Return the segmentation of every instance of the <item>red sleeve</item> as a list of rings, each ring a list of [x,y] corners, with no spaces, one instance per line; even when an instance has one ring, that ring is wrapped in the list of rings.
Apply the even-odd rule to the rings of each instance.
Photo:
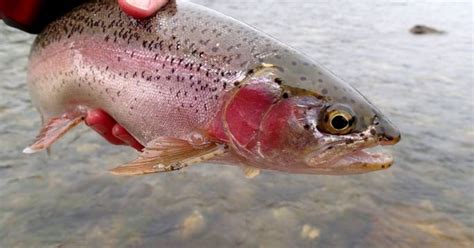
[[[40,0],[0,0],[0,16],[3,18],[19,24],[19,25],[26,26],[30,25],[35,18],[37,18],[38,12],[40,8]]]
[[[49,23],[62,15],[63,15],[85,0],[0,0],[0,17],[3,18],[5,23],[9,25],[31,33],[38,33]]]

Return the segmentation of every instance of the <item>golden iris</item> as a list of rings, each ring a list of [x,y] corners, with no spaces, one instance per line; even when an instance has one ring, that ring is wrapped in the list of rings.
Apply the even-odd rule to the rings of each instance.
[[[352,129],[353,125],[353,120],[354,120],[353,116],[349,113],[345,111],[339,110],[333,110],[329,112],[328,111],[326,118],[324,118],[323,128],[328,132],[332,134],[345,134],[349,133]]]

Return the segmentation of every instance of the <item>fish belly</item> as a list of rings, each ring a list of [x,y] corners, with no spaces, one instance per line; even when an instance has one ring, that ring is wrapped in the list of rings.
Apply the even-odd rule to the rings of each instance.
[[[163,58],[155,60],[139,50],[133,50],[133,57],[128,49],[107,44],[100,44],[95,38],[85,38],[65,43],[53,44],[42,50],[42,53],[32,56],[29,77],[29,88],[34,102],[45,120],[58,116],[66,112],[96,108],[100,108],[106,111],[122,125],[143,144],[159,136],[182,137],[197,128],[204,128],[215,115],[220,101],[221,89],[217,92],[216,86],[211,86],[209,80],[199,75],[194,75],[196,87],[190,87],[193,82],[189,81],[192,73],[171,64]]]

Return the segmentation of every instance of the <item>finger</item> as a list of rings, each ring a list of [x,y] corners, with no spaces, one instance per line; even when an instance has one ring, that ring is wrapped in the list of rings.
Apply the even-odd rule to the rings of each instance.
[[[134,148],[139,151],[140,151],[144,148],[128,131],[120,125],[118,124],[117,124],[112,128],[112,132],[115,137],[119,139],[123,142]]]
[[[116,121],[104,111],[99,109],[96,109],[88,111],[85,121],[86,124],[98,133],[109,142],[113,144],[117,145],[126,144],[122,140],[113,135],[112,129],[116,125]]]
[[[153,15],[169,1],[167,0],[118,0],[119,5],[125,13],[133,17],[138,19],[142,19],[150,17]]]

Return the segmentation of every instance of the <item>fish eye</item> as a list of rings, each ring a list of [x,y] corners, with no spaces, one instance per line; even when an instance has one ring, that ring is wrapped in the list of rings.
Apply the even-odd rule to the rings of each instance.
[[[345,115],[341,114],[336,114],[338,115],[334,115],[331,120],[331,125],[334,129],[338,130],[342,130],[348,127],[349,125],[349,121],[346,117]]]
[[[331,110],[327,109],[324,115],[323,119],[318,126],[323,131],[333,134],[339,135],[348,133],[352,131],[355,119],[353,115],[347,111],[340,109],[333,109]]]

